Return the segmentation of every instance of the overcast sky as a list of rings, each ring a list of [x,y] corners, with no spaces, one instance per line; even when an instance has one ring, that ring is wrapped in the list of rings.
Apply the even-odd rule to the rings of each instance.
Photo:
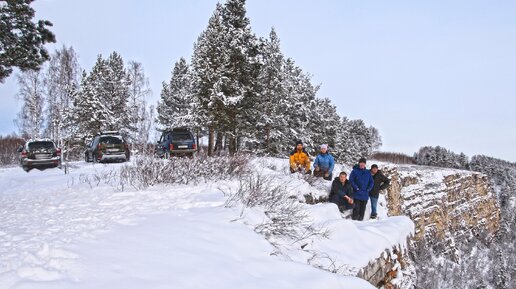
[[[291,57],[307,72],[311,73],[315,83],[322,83],[319,97],[329,97],[337,105],[339,113],[352,119],[360,118],[379,129],[384,141],[383,150],[413,154],[422,145],[440,145],[468,155],[485,154],[516,162],[516,1],[408,1],[353,1],[247,0],[247,10],[253,31],[259,36],[267,36],[272,26],[277,30],[285,56]],[[169,81],[173,63],[181,57],[190,58],[194,42],[205,27],[215,7],[216,0],[190,1],[150,1],[120,0],[100,1],[38,0],[33,3],[37,18],[51,20],[58,44],[48,46],[50,51],[65,44],[73,46],[78,53],[81,66],[89,71],[100,52],[105,56],[117,50],[126,61],[133,60],[143,63],[153,91],[153,103],[159,97],[162,81]],[[0,135],[16,131],[13,121],[19,108],[14,96],[17,90],[15,77],[11,76],[6,82],[0,85]]]

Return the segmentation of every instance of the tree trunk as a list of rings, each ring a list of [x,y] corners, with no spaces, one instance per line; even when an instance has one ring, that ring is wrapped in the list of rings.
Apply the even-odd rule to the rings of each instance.
[[[265,145],[266,153],[270,153],[270,134],[271,128],[270,130],[270,125],[269,125],[267,126],[266,127],[266,135],[265,133],[266,138],[265,142],[266,146]]]
[[[208,156],[212,156],[213,155],[214,141],[214,137],[215,131],[213,126],[210,126],[209,128],[209,132],[208,149]]]
[[[220,131],[218,131],[215,145],[215,150],[220,156],[220,154],[223,149],[223,140],[224,134]]]
[[[197,150],[200,151],[200,146],[199,142],[200,136],[200,132],[199,134],[200,129],[198,127],[196,130],[196,142]]]
[[[237,151],[237,141],[236,132],[233,132],[229,134],[229,140],[228,138],[229,144],[229,153],[230,155],[234,155]]]

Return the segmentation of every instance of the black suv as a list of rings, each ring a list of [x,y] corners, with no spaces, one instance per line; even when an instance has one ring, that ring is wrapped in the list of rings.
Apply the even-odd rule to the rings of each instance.
[[[97,134],[87,146],[85,153],[85,162],[96,162],[119,161],[129,161],[130,157],[130,152],[127,144],[121,135],[117,132],[104,132]]]
[[[163,131],[159,141],[157,142],[156,149],[156,155],[159,157],[169,158],[173,155],[184,155],[193,156],[197,149],[196,141],[192,133],[188,129],[182,128],[176,128],[172,130]]]
[[[46,139],[31,139],[26,142],[25,145],[19,147],[18,149],[20,165],[27,172],[34,168],[42,169],[54,167],[58,167],[61,168],[61,152],[60,148],[57,148],[52,140]]]

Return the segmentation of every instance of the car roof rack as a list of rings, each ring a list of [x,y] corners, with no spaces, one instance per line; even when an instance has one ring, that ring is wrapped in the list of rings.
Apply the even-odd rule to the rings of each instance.
[[[176,128],[174,128],[173,127],[172,132],[190,132],[190,130],[188,128],[184,127],[180,127]]]
[[[32,138],[26,141],[29,142],[44,142],[42,141],[48,142],[52,142],[54,141],[49,138]]]
[[[102,131],[98,134],[101,135],[119,135],[121,134],[117,131]]]

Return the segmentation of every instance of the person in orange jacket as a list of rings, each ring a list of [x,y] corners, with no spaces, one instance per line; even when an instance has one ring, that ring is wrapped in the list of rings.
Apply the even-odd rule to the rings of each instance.
[[[297,141],[295,149],[290,153],[290,169],[291,173],[300,172],[305,172],[306,174],[310,174],[312,173],[310,169],[310,158],[303,146],[303,144],[301,141]]]

